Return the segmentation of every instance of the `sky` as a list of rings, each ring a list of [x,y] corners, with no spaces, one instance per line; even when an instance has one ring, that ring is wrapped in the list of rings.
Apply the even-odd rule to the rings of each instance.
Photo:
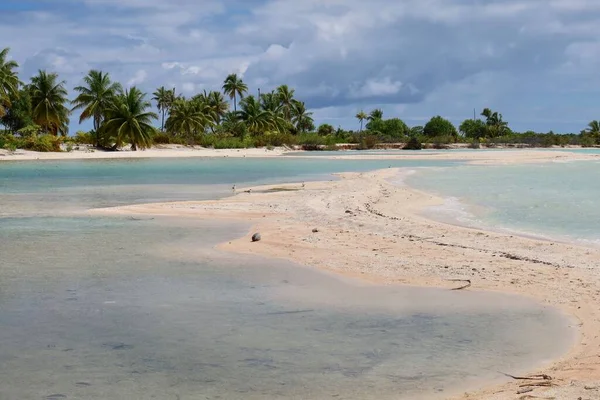
[[[430,117],[439,114],[457,124],[486,107],[500,112],[515,131],[578,132],[591,120],[600,118],[600,0],[192,0],[0,0],[0,47],[11,46],[11,57],[19,63],[21,80],[26,81],[40,69],[57,72],[70,88],[78,85],[90,69],[101,69],[126,86],[136,85],[151,94],[159,86],[172,87],[185,95],[221,88],[224,78],[231,73],[240,73],[252,93],[269,91],[281,84],[289,84],[312,111],[316,122],[357,130],[356,112],[381,107],[385,117],[400,117],[411,126],[425,124]],[[78,116],[73,116],[72,131],[89,128],[89,124],[78,125]]]

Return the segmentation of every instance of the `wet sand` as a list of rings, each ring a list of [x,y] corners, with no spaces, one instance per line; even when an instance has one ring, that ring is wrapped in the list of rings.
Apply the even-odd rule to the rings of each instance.
[[[258,187],[248,193],[240,189],[235,196],[217,201],[151,204],[92,210],[93,214],[132,215],[142,214],[241,220],[253,223],[254,227],[246,236],[220,245],[219,249],[237,253],[255,254],[289,260],[351,277],[379,283],[453,288],[469,279],[471,286],[467,290],[489,290],[525,295],[542,303],[559,308],[576,317],[580,324],[578,343],[566,356],[535,372],[553,376],[548,386],[521,387],[526,381],[516,380],[477,392],[466,393],[458,398],[471,399],[518,399],[527,396],[562,399],[587,399],[600,398],[600,273],[598,267],[600,249],[529,238],[450,225],[430,220],[421,215],[427,206],[442,204],[443,199],[406,187],[392,184],[389,180],[397,178],[400,170],[388,169],[374,172],[341,174],[340,181]],[[251,244],[250,235],[260,231],[263,240]],[[496,155],[487,156],[483,162],[498,162]],[[520,161],[503,155],[511,162]],[[564,157],[553,153],[547,157]]]

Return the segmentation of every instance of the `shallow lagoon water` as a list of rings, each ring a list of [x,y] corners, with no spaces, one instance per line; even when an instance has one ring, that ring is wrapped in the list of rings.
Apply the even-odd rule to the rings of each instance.
[[[503,377],[498,371],[518,374],[563,354],[572,342],[574,331],[569,320],[556,311],[518,297],[499,294],[400,287],[378,287],[344,279],[283,261],[221,253],[213,245],[246,234],[248,226],[218,222],[171,219],[82,217],[71,213],[84,207],[161,200],[170,196],[214,198],[226,193],[224,179],[194,184],[195,166],[186,174],[174,166],[149,160],[155,178],[144,183],[143,172],[115,172],[118,183],[105,189],[95,185],[93,177],[58,164],[52,174],[25,186],[27,172],[17,170],[12,176],[12,193],[25,202],[14,202],[12,215],[0,219],[0,399],[201,399],[335,399],[433,398]],[[335,168],[373,169],[371,164],[337,164]],[[282,164],[260,159],[260,168],[278,169]],[[270,180],[305,179],[305,175],[288,175]],[[110,164],[110,168],[128,168],[128,162]],[[315,172],[308,163],[303,165],[307,176]],[[246,178],[234,169],[239,182],[258,178]],[[39,193],[40,197],[28,202],[30,194]],[[42,205],[51,211],[40,217]],[[64,174],[75,174],[77,178],[70,181]],[[211,177],[209,161],[204,172]],[[32,166],[21,164],[29,172]]]
[[[351,171],[361,172],[390,167],[448,166],[456,163],[445,161],[335,160],[317,159],[203,158],[183,159],[151,159],[0,162],[0,216],[56,215],[60,213],[79,211],[90,208],[163,201],[206,200],[230,195],[233,183],[239,188],[249,185],[333,179],[332,173]]]
[[[156,220],[55,218],[2,220],[0,295],[0,399],[78,398],[93,399],[126,398],[199,398],[218,399],[333,398],[356,399],[415,398],[443,395],[459,386],[501,377],[497,371],[519,372],[564,353],[574,332],[562,315],[518,297],[472,292],[456,292],[431,289],[377,287],[345,280],[289,263],[221,253],[213,249],[214,244],[245,234],[247,227],[207,221]]]
[[[462,165],[451,168],[441,168],[423,169],[407,178],[406,183],[413,187],[434,193],[446,199],[445,205],[428,210],[428,215],[450,222],[496,229],[505,229],[519,233],[575,241],[600,244],[600,232],[596,223],[600,218],[600,208],[596,205],[600,194],[600,163],[596,161],[575,161],[577,162],[492,166]]]

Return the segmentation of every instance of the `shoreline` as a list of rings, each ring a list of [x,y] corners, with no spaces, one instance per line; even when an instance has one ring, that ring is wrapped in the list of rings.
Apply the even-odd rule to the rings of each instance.
[[[241,254],[249,253],[268,257],[285,259],[331,272],[375,283],[450,288],[448,279],[471,279],[474,290],[488,290],[523,295],[561,310],[579,321],[579,340],[570,352],[540,371],[554,377],[557,387],[536,389],[530,394],[567,396],[596,394],[585,387],[600,387],[600,311],[593,306],[600,303],[600,274],[593,271],[600,250],[577,245],[526,238],[515,235],[447,224],[429,219],[421,214],[425,208],[441,203],[442,199],[405,186],[396,186],[387,180],[397,174],[397,168],[375,172],[338,174],[342,180],[327,182],[309,182],[304,189],[297,184],[266,185],[255,188],[263,192],[243,193],[216,201],[147,204],[93,210],[92,213],[131,215],[142,214],[240,220],[252,223],[253,229],[247,236],[216,246],[221,250]],[[516,381],[456,397],[466,399],[513,399],[520,383]],[[264,238],[258,244],[249,242],[251,234],[258,230]],[[369,246],[356,246],[367,235]],[[265,189],[281,189],[269,192]]]
[[[322,155],[318,152],[305,152],[284,147],[236,149],[214,149],[176,145],[165,145],[146,150],[134,151],[98,151],[91,149],[68,152],[38,152],[23,150],[18,150],[13,153],[0,149],[0,163],[13,161],[76,160],[152,159],[203,158],[271,158],[275,157],[286,158],[345,160],[428,160],[463,161],[470,164],[485,165],[492,164],[496,165],[521,163],[560,162],[594,160],[600,161],[600,153],[582,153],[572,152],[570,148],[560,149],[517,149],[513,148],[499,149],[492,151],[468,149],[424,150],[425,152],[400,150],[391,150],[385,154],[367,154],[354,150],[340,150],[331,155]],[[294,156],[288,155],[296,152]]]

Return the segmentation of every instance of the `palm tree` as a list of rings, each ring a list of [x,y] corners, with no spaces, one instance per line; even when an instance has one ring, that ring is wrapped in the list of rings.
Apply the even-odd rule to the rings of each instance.
[[[105,122],[101,126],[99,132],[106,137],[110,137],[114,142],[114,148],[122,147],[125,142],[129,142],[133,151],[150,147],[155,129],[151,122],[158,118],[158,114],[147,111],[151,106],[151,103],[145,99],[146,95],[134,86],[116,97],[107,111]]]
[[[256,135],[269,130],[280,130],[285,121],[279,116],[268,110],[263,109],[259,101],[253,96],[249,96],[240,101],[241,108],[239,115],[240,119],[245,122],[247,128],[250,133]]]
[[[246,124],[238,118],[240,113],[228,112],[223,117],[221,124],[222,131],[237,137],[245,137],[247,130]]]
[[[156,102],[159,113],[161,113],[161,131],[165,132],[164,131],[165,125],[165,115],[170,109],[175,99],[175,89],[168,90],[163,86],[156,90],[153,94],[152,100]]]
[[[20,84],[17,73],[14,70],[18,68],[18,63],[12,60],[7,60],[8,53],[11,49],[5,48],[0,51],[0,118],[6,114],[6,108],[10,107],[11,104],[10,97],[17,97]]]
[[[596,120],[593,120],[588,124],[588,128],[584,131],[587,133],[591,134],[596,140],[600,139],[600,121]]]
[[[263,110],[269,111],[275,114],[280,114],[282,110],[281,103],[278,95],[274,90],[270,92],[261,94],[260,99],[260,105]]]
[[[493,112],[490,108],[484,108],[481,114],[483,116],[486,118],[486,123],[488,134],[493,137],[500,136],[506,133],[506,131],[508,128],[508,123],[503,120],[503,116],[497,112]]]
[[[194,134],[200,132],[204,132],[205,128],[210,125],[213,121],[214,116],[209,106],[198,99],[187,100],[183,98],[178,98],[173,104],[169,117],[166,122],[165,127],[168,132],[174,135],[181,135],[187,137],[188,141],[192,141]]]
[[[276,92],[280,102],[284,115],[284,116],[287,121],[291,121],[291,112],[295,90],[290,88],[286,85],[282,85],[277,88]]]
[[[379,120],[383,119],[383,111],[380,109],[376,109],[372,110],[367,118],[370,121]]]
[[[97,132],[103,120],[106,111],[114,100],[116,96],[122,92],[122,88],[120,84],[115,82],[111,82],[109,74],[92,69],[84,79],[85,86],[78,86],[73,89],[80,94],[71,102],[74,106],[71,111],[79,109],[83,109],[79,121],[80,125],[86,119],[93,118],[93,123],[94,131]],[[96,146],[100,145],[96,134]]]
[[[291,119],[297,131],[304,133],[305,132],[314,129],[314,121],[312,117],[313,113],[307,111],[305,103],[297,100],[293,100],[291,114]]]
[[[211,91],[205,94],[206,102],[215,116],[216,117],[215,122],[218,126],[220,124],[222,119],[229,110],[229,105],[221,93],[216,91]]]
[[[55,73],[48,73],[40,69],[37,76],[32,77],[29,87],[32,105],[32,114],[33,122],[41,127],[43,130],[56,136],[57,134],[66,135],[68,131],[69,116],[70,110],[64,105],[68,102],[67,98],[66,81],[58,81],[58,75]]]
[[[362,109],[360,112],[356,114],[356,118],[359,120],[360,124],[360,132],[362,132],[363,128],[363,121],[369,118],[369,117]]]
[[[225,80],[222,88],[225,94],[234,100],[234,112],[237,112],[237,96],[239,96],[241,100],[244,96],[244,95],[248,90],[248,86],[244,83],[242,79],[237,76],[237,74],[229,74]]]

